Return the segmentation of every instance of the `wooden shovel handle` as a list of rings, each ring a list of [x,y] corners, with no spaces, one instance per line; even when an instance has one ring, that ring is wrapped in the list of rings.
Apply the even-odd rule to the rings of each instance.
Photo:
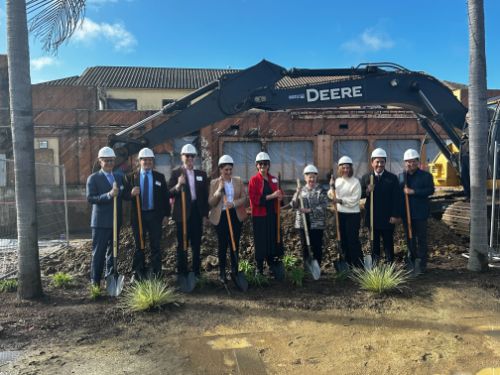
[[[143,252],[145,248],[143,236],[142,216],[140,201],[140,197],[138,194],[136,197],[136,206],[138,222],[139,235],[140,243],[140,247]]]
[[[281,210],[280,203],[280,202],[277,198],[276,200],[276,206],[277,224],[277,243],[280,244],[281,242],[280,223],[280,208]],[[280,182],[281,176],[282,175],[278,174],[278,189],[280,189]]]
[[[341,237],[339,225],[339,216],[337,203],[335,203],[335,210],[336,224],[336,228],[337,240],[340,241],[341,239]],[[335,201],[336,197],[336,190],[334,189],[332,189],[333,194],[333,198]]]
[[[181,203],[182,219],[182,223],[183,243],[184,249],[186,252],[188,247],[187,242],[187,232],[186,211],[186,196],[184,186],[182,187],[181,196]]]
[[[304,232],[307,246],[310,247],[310,239],[307,224],[307,220],[306,215],[304,212],[300,212],[304,227]],[[298,196],[300,207],[302,210],[304,207],[304,203],[300,193],[299,191]],[[301,180],[297,179],[297,188],[300,188],[301,186],[300,181]]]
[[[225,211],[226,211],[227,218],[229,229],[230,236],[232,248],[232,251],[235,252],[236,250],[236,246],[235,242],[234,235],[231,218],[231,215],[227,206],[227,199],[225,195],[224,196],[224,204],[226,207]]]
[[[412,237],[412,229],[411,216],[409,200],[408,194],[405,191],[405,204],[407,220],[408,232],[408,237],[411,241]],[[407,183],[406,185],[407,180],[407,176],[405,172],[405,183],[404,187],[407,188]]]
[[[118,245],[118,241],[117,220],[117,197],[116,194],[113,198],[113,257],[115,258],[117,257]]]

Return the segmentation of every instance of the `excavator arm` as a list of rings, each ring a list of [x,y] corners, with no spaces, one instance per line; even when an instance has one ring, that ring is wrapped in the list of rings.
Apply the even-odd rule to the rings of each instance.
[[[467,141],[464,136],[466,109],[445,85],[433,77],[423,73],[410,71],[398,65],[390,63],[374,64],[365,64],[349,69],[294,69],[288,70],[263,59],[259,64],[236,73],[224,75],[219,79],[174,102],[167,105],[160,111],[132,126],[116,134],[109,137],[109,145],[114,148],[119,158],[123,160],[136,153],[144,146],[153,147],[170,139],[189,134],[210,124],[253,108],[272,111],[301,108],[332,108],[362,106],[391,106],[413,111],[416,115],[418,121],[436,143],[441,151],[460,172],[463,183],[467,190],[469,177],[467,160],[469,155],[461,155],[460,161],[449,151],[442,136],[436,132],[431,125],[431,121],[439,125],[449,139],[461,150],[467,150]],[[134,131],[160,116],[169,116],[164,122],[135,138],[128,135]]]

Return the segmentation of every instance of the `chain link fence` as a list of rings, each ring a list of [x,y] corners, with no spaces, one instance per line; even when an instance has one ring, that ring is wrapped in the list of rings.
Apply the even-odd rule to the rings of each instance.
[[[36,199],[37,205],[38,243],[41,258],[55,251],[68,246],[69,240],[67,193],[64,166],[42,163],[35,163],[36,175],[37,194]],[[17,271],[17,226],[14,169],[14,161],[0,157],[0,279],[14,275]]]

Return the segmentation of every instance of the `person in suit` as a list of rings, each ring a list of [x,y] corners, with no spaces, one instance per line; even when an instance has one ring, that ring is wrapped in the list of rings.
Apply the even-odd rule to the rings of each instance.
[[[105,277],[113,273],[113,217],[114,197],[117,196],[117,208],[118,232],[121,225],[122,201],[123,179],[121,174],[113,172],[116,156],[113,150],[109,147],[102,147],[98,153],[98,158],[101,169],[88,177],[86,185],[86,196],[87,200],[92,206],[91,222],[92,238],[91,285],[100,286],[104,265],[105,263]]]
[[[430,173],[419,168],[419,153],[413,149],[407,149],[404,154],[405,172],[400,174],[399,178],[400,186],[404,194],[408,194],[413,242],[417,244],[415,250],[409,242],[407,216],[403,214],[403,220],[407,235],[408,248],[415,251],[410,254],[415,268],[416,275],[426,272],[428,254],[427,237],[427,222],[430,212],[429,196],[434,193],[434,184],[432,176]]]
[[[226,270],[226,253],[228,246],[232,246],[229,229],[229,225],[226,210],[229,210],[236,249],[230,251],[231,257],[231,277],[234,279],[238,271],[238,263],[239,243],[242,224],[246,217],[247,196],[243,182],[239,177],[232,176],[234,162],[230,155],[222,155],[218,162],[219,177],[211,180],[209,196],[209,207],[210,205],[209,220],[214,226],[217,234],[218,240],[219,276],[219,281],[223,283],[227,283]]]
[[[139,195],[142,225],[142,240],[145,244],[146,235],[148,236],[151,253],[151,266],[154,277],[161,277],[161,268],[162,254],[160,244],[162,229],[162,223],[166,225],[166,221],[170,213],[170,209],[169,194],[165,177],[163,174],[153,170],[155,156],[152,150],[148,148],[142,148],[138,155],[140,166],[139,171],[132,173],[126,178],[124,199],[128,200],[132,200],[131,209],[131,222],[136,246],[132,264],[132,268],[134,279],[139,280],[146,276],[146,269],[144,249],[141,249],[141,240],[139,231],[137,205],[135,199]]]
[[[374,195],[373,220],[374,238],[373,243],[372,258],[375,263],[380,257],[380,238],[382,238],[384,247],[386,262],[393,262],[394,258],[394,242],[393,237],[395,224],[401,221],[401,195],[399,186],[398,177],[385,169],[387,154],[382,148],[376,148],[371,155],[371,164],[373,171],[362,176],[361,183],[361,188],[362,198],[366,198],[365,211],[365,225],[370,228],[370,201],[369,197],[372,190]],[[374,185],[370,184],[370,175],[374,175]]]
[[[191,144],[187,144],[182,147],[181,152],[182,166],[173,170],[170,178],[168,182],[168,189],[175,200],[172,212],[172,218],[176,223],[178,247],[177,248],[177,273],[182,274],[187,273],[187,254],[183,244],[181,193],[184,189],[186,200],[187,237],[191,245],[192,253],[192,270],[197,278],[200,276],[200,252],[203,223],[203,219],[208,217],[209,208],[208,205],[209,183],[205,172],[194,168],[194,162],[197,155],[197,149]]]

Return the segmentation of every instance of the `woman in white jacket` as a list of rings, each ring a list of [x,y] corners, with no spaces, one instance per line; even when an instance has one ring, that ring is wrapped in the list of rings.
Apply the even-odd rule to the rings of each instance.
[[[358,267],[362,267],[363,263],[363,256],[359,239],[360,219],[360,208],[359,204],[361,196],[361,186],[359,180],[353,176],[353,163],[351,158],[347,156],[342,156],[338,162],[338,168],[337,175],[339,176],[333,183],[333,175],[330,184],[330,189],[328,192],[328,196],[336,205],[339,215],[339,226],[341,237],[342,252],[347,263],[351,266]],[[333,198],[333,189],[336,193],[336,199]]]

